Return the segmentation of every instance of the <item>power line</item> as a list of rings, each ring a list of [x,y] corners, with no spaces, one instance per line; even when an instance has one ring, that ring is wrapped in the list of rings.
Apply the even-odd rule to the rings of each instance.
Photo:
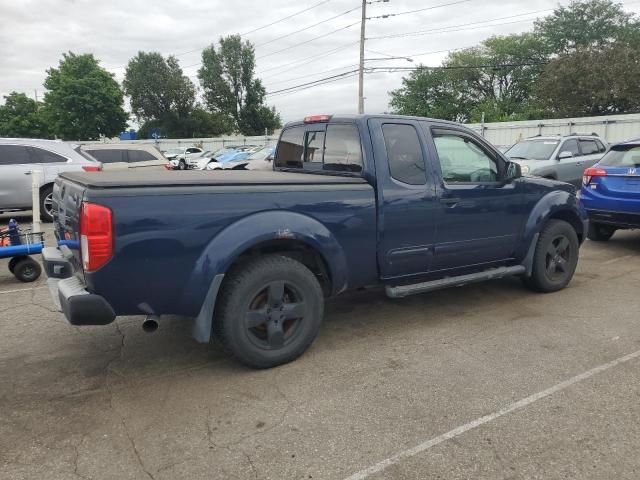
[[[425,11],[431,10],[463,3],[467,3],[474,0],[458,0],[456,1],[432,6],[413,10],[401,12],[397,13],[385,14],[378,16],[371,17],[367,17],[368,20],[375,19],[383,19],[393,17]]]
[[[348,14],[354,11],[359,9],[360,7],[358,6],[334,16],[321,21],[306,27],[275,38],[271,40],[255,45],[255,47],[263,46],[277,41],[281,39],[289,37],[296,34],[310,29],[330,21]]]
[[[352,46],[359,42],[351,42],[318,55],[314,55],[290,62],[262,70],[256,73],[256,76],[269,71],[278,70],[277,73],[261,77],[261,79],[271,78],[282,73],[296,69],[320,59],[327,57]],[[287,67],[291,65],[295,66],[283,70],[282,67]]]
[[[324,82],[328,80],[332,80],[342,78],[348,75],[355,74],[360,71],[357,68],[356,70],[352,70],[339,74],[326,77],[312,81],[278,90],[270,92],[267,92],[267,95],[272,95],[290,91],[303,87],[316,86],[321,82]]]
[[[302,10],[285,17],[279,19],[275,21],[265,25],[253,29],[240,34],[241,36],[245,36],[264,29],[286,20],[294,17],[311,10],[316,8],[332,0],[324,0],[320,2]],[[172,55],[177,57],[202,50],[207,47],[203,47],[201,48],[192,50]]]
[[[270,84],[270,86],[276,85],[293,81],[314,76],[329,73],[337,70],[341,70],[347,68],[357,67],[359,64],[351,64],[334,68],[318,72],[308,74],[296,77],[290,78],[273,83],[272,81]]]
[[[356,22],[332,31],[313,38],[304,42],[301,42],[271,53],[257,57],[256,56],[256,60],[269,57],[298,47],[312,42],[319,39],[327,37],[340,31],[345,30],[354,26],[361,22]]]

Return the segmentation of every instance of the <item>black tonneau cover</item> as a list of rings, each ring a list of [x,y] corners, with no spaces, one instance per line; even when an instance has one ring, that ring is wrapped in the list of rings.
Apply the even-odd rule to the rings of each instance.
[[[122,188],[141,187],[202,186],[267,185],[324,185],[347,184],[367,184],[365,180],[360,177],[268,171],[169,171],[160,171],[124,170],[122,171],[88,172],[68,172],[60,174],[61,177],[82,185],[93,188]]]

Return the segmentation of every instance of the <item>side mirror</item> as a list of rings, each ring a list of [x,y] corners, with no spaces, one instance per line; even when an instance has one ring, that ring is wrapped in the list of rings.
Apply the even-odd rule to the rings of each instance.
[[[522,170],[520,164],[513,162],[508,162],[506,172],[505,181],[508,182],[522,177]]]
[[[570,151],[563,151],[557,156],[558,160],[567,159],[567,158],[571,158],[573,157],[573,153]]]

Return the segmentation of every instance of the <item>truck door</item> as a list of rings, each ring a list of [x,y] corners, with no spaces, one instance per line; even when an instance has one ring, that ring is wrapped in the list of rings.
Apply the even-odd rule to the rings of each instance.
[[[435,186],[426,159],[426,147],[418,122],[406,119],[370,119],[368,124],[373,144],[376,172],[378,212],[378,260],[382,278],[386,279],[415,276],[429,272],[435,237],[435,216],[438,205],[435,195]]]
[[[492,263],[506,261],[514,257],[516,245],[525,217],[522,207],[522,194],[519,182],[506,182],[502,180],[506,172],[506,163],[501,156],[485,142],[471,134],[468,130],[455,127],[431,126],[424,121],[425,133],[432,139],[433,157],[437,168],[441,173],[437,190],[438,201],[437,230],[434,255],[431,267],[431,272],[460,269],[480,270]]]

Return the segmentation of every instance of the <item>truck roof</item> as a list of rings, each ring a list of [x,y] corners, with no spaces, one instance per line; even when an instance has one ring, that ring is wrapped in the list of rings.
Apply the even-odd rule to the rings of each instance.
[[[345,184],[367,184],[366,180],[359,177],[322,174],[296,173],[273,171],[242,171],[238,170],[206,171],[185,171],[181,172],[167,171],[137,171],[123,170],[121,171],[89,172],[65,172],[59,176],[84,186],[101,189],[114,188],[149,187],[194,186],[226,186],[249,185],[322,185]]]
[[[378,119],[415,120],[425,121],[442,124],[461,126],[465,127],[465,125],[450,121],[425,117],[411,116],[387,114],[338,114],[334,115],[331,115],[330,121],[322,123],[341,122],[351,122],[355,123],[360,121],[365,122],[369,119],[374,118]],[[284,128],[295,125],[300,125],[304,124],[304,119],[300,120],[292,121],[284,125]]]

